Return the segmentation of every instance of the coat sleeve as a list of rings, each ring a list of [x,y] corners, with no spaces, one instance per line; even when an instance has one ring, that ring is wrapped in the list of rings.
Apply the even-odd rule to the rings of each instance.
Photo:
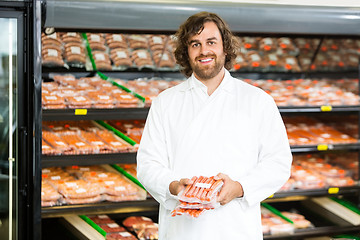
[[[150,194],[161,204],[168,210],[173,210],[176,204],[176,201],[174,196],[170,194],[169,185],[175,178],[175,176],[169,167],[168,155],[165,136],[166,136],[162,119],[161,110],[161,103],[159,97],[153,100],[146,122],[140,144],[137,155],[137,176],[139,180]]]
[[[268,95],[263,95],[259,100],[259,108],[261,112],[259,119],[257,119],[259,135],[258,144],[258,160],[256,166],[245,176],[238,180],[242,185],[244,192],[244,196],[240,200],[244,206],[250,206],[259,203],[280,189],[290,176],[291,170],[292,156],[286,131],[284,124],[278,109],[273,99]]]

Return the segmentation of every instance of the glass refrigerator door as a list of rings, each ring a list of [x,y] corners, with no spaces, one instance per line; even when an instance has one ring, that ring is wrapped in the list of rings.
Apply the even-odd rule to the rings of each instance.
[[[16,163],[18,146],[16,137],[17,125],[17,98],[16,94],[18,86],[17,79],[17,37],[17,18],[2,18],[0,14],[0,27],[1,31],[0,38],[0,239],[16,239],[17,217],[17,210],[16,212],[17,200],[16,196],[17,188],[17,184]]]

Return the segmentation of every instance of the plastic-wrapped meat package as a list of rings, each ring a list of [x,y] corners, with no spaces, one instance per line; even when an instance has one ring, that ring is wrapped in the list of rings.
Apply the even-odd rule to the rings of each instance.
[[[45,93],[45,91],[42,91],[42,108],[47,109],[62,109],[66,108],[65,100],[64,97],[61,96],[57,94]]]
[[[249,64],[249,68],[256,71],[259,70],[263,70],[266,66],[265,62],[257,51],[250,51],[246,53],[246,59]]]
[[[92,107],[92,103],[91,99],[90,99],[86,96],[81,95],[79,96],[69,96],[65,97],[66,103],[68,104],[68,108],[90,108]]]
[[[111,92],[112,95],[115,99],[117,103],[116,104],[117,107],[122,108],[134,108],[139,106],[139,99],[133,95],[124,91],[119,91],[120,89],[119,90],[115,90]]]
[[[41,37],[42,45],[42,63],[44,66],[53,67],[61,67],[65,66],[62,55],[63,51],[61,38],[59,33],[56,32],[50,35],[45,35],[43,32]]]
[[[124,232],[110,233],[106,235],[106,240],[137,240],[137,238],[133,235],[130,233],[126,231]]]
[[[96,145],[92,145],[81,138],[78,134],[74,134],[68,133],[69,134],[64,134],[63,133],[62,138],[68,145],[73,147],[77,154],[90,154],[99,153],[99,147]]]
[[[271,212],[267,209],[263,207],[261,207],[261,219],[263,230],[263,234],[280,235],[286,235],[291,234],[295,231],[294,225],[286,221],[280,217]]]
[[[88,39],[89,45],[92,51],[97,51],[95,50],[102,51],[106,51],[105,40],[104,35],[101,33],[86,33]]]
[[[148,47],[148,41],[145,35],[129,34],[127,40],[128,38],[128,43],[130,48],[133,49],[147,49]]]
[[[97,132],[97,136],[98,135],[107,143],[113,148],[115,152],[124,152],[135,151],[134,147],[132,146],[128,143],[113,134],[113,133],[106,130],[101,130]]]
[[[148,38],[149,47],[152,52],[157,51],[162,51],[166,48],[167,40],[168,42],[168,37],[165,35],[149,35]]]
[[[52,147],[52,146],[42,139],[42,154],[45,155],[60,155],[61,153],[61,151]]]
[[[161,51],[153,52],[153,57],[155,64],[158,68],[174,68],[176,65],[171,53],[167,50],[168,51]]]
[[[62,32],[60,33],[62,42],[66,44],[66,43],[73,42],[78,43],[82,43],[82,38],[78,32]]]
[[[295,212],[284,211],[280,213],[294,222],[294,227],[297,229],[301,229],[308,228],[312,226],[312,223],[306,219],[305,218],[304,216],[300,214]]]
[[[150,53],[148,50],[149,49],[136,49],[131,52],[131,59],[135,65],[135,66],[139,68],[148,67],[153,68],[154,66]]]
[[[132,164],[116,164],[123,169],[128,173],[134,177],[137,178],[137,167],[136,163]]]
[[[99,224],[97,225],[107,233],[123,232],[126,231],[125,228],[114,222],[112,223],[105,223]]]
[[[70,66],[83,67],[85,66],[86,60],[86,52],[85,48],[82,43],[70,42],[64,45],[65,52],[64,55],[65,60]]]
[[[130,57],[130,53],[127,49],[119,48],[115,48],[110,51],[110,57],[113,63],[116,67],[122,66],[123,67],[132,67],[133,64],[131,59]]]
[[[137,186],[118,173],[108,172],[83,172],[82,178],[86,179],[87,181],[98,185],[102,190],[104,194],[104,198],[109,201],[119,201],[140,200],[145,199],[146,195],[145,191],[141,189]]]
[[[53,206],[58,204],[58,200],[60,200],[61,196],[59,192],[52,186],[47,182],[43,180],[42,179],[41,194],[41,206],[45,207],[46,206]]]
[[[294,56],[297,55],[298,51],[298,50],[293,41],[293,40],[287,37],[281,37],[277,39],[277,47],[282,50],[282,53],[286,53],[285,54]]]
[[[110,49],[114,49],[119,48],[125,49],[128,47],[126,38],[124,34],[106,34],[105,37],[106,43]]]
[[[108,53],[100,51],[97,51],[93,50],[92,52],[93,58],[95,62],[96,66],[97,69],[102,70],[112,70],[111,62]]]
[[[96,108],[114,108],[115,106],[115,99],[104,90],[90,90],[92,91],[87,91],[87,95],[93,102],[93,107]]]
[[[124,226],[130,230],[135,232],[138,238],[138,239],[143,240],[158,239],[158,224],[155,223],[149,218],[141,216],[132,216],[128,217],[122,222]]]
[[[259,42],[257,38],[253,37],[248,37],[247,36],[239,38],[241,43],[245,49],[246,51],[257,50],[258,50],[259,46]]]
[[[182,191],[178,195],[180,203],[172,212],[172,216],[183,215],[187,215],[195,218],[200,216],[204,211],[214,209],[220,205],[217,201],[217,197],[224,182],[220,179],[215,181],[214,177],[207,177],[201,176],[197,177],[195,176],[191,179],[193,182],[193,184],[189,185]]]
[[[294,166],[296,167],[292,169],[292,176],[296,182],[296,188],[303,189],[317,189],[326,187],[325,182],[325,178],[319,174],[313,171],[308,169],[304,169],[298,166]]]
[[[98,202],[102,200],[102,196],[101,195],[102,191],[100,187],[96,184],[80,179],[78,180],[66,181],[59,183],[58,181],[57,186],[57,188],[59,192],[63,195],[66,202],[71,204],[86,203]]]
[[[73,148],[66,143],[63,139],[54,133],[46,130],[43,130],[42,133],[42,138],[57,150],[64,154],[72,154],[73,152]]]
[[[294,56],[288,56],[290,55],[281,57],[282,70],[286,71],[299,72],[301,71],[300,67],[297,60]]]
[[[98,149],[100,154],[101,153],[109,153],[113,152],[113,150],[111,146],[110,146],[104,141],[94,132],[85,131],[81,131],[80,136],[93,146],[96,146]]]
[[[53,80],[61,85],[65,86],[69,85],[74,86],[77,84],[77,81],[74,75],[68,74],[64,75],[54,75],[52,76]]]
[[[97,89],[99,85],[103,82],[104,82],[104,80],[97,76],[93,76],[95,77],[82,77],[77,80],[80,81],[85,82],[87,83],[96,89]]]
[[[238,52],[234,62],[234,67],[233,65],[234,70],[241,71],[243,70],[247,70],[249,64],[248,63],[244,54],[240,52]]]
[[[264,58],[267,65],[267,68],[270,70],[278,70],[276,71],[282,70],[281,58],[276,54],[274,53],[269,53],[265,55]]]
[[[109,216],[105,214],[100,214],[102,215],[98,215],[88,216],[94,223],[99,224],[114,223],[114,219],[113,221]]]
[[[276,38],[266,37],[265,38],[261,38],[258,43],[259,43],[259,50],[263,52],[264,52],[264,54],[271,52],[272,52],[276,51],[277,47],[277,40]]]

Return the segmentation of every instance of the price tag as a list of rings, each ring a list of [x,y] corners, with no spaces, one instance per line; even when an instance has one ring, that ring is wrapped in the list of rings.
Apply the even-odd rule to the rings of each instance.
[[[75,115],[87,115],[87,109],[75,109]]]
[[[321,111],[325,112],[329,111],[332,111],[332,106],[328,106],[324,105],[325,106],[321,106]]]
[[[328,191],[329,194],[337,194],[339,192],[339,188],[335,187],[331,188],[329,188]]]
[[[273,198],[274,196],[274,194],[273,194],[268,197],[269,198]]]
[[[328,145],[324,144],[320,144],[317,146],[317,150],[320,151],[324,151],[328,150]]]

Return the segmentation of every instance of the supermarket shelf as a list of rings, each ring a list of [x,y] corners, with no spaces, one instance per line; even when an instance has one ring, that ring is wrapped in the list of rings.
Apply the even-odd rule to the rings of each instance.
[[[328,144],[324,143],[326,144],[313,145],[295,146],[291,146],[291,149],[292,153],[312,152],[332,151],[347,150],[358,150],[360,149],[360,145],[359,143],[347,144]]]
[[[121,213],[125,213],[148,212],[154,212],[158,211],[158,207],[159,205],[153,198],[141,201],[136,201],[116,202],[118,203],[110,202],[105,202],[90,204],[68,205],[48,207],[43,207],[41,212],[42,218],[63,217],[63,216],[77,214],[77,215],[84,214],[105,214],[112,213],[110,214]]]
[[[113,154],[96,154],[88,155],[90,154],[76,155],[62,155],[50,156],[42,155],[42,167],[63,166],[77,165],[81,166],[82,165],[96,165],[105,164],[128,163],[136,163],[136,153],[117,153]]]
[[[346,195],[354,194],[358,194],[360,188],[359,184],[354,186],[344,187],[331,187],[320,189],[310,189],[296,190],[279,192],[275,193],[272,197],[267,199],[267,201],[271,201],[272,199],[276,199],[283,198],[287,200],[298,196],[304,197],[325,196]]]
[[[116,108],[112,109],[53,109],[43,110],[42,116],[42,120],[45,121],[71,120],[110,120],[115,119],[119,120],[130,119],[146,119],[148,112],[149,108]]]
[[[360,110],[360,105],[335,106],[327,105],[322,105],[324,106],[320,106],[292,107],[294,106],[279,107],[279,111],[282,113],[302,113],[321,112],[359,112]]]
[[[43,27],[48,27],[72,29],[86,29],[132,31],[163,31],[176,31],[181,23],[192,14],[202,11],[215,12],[224,18],[234,32],[292,34],[329,34],[360,35],[358,15],[360,11],[359,7],[338,7],[267,4],[257,4],[233,2],[199,1],[164,1],[160,2],[136,1],[112,1],[108,0],[99,2],[84,0],[71,1],[67,0],[48,0],[43,2]]]
[[[345,233],[358,233],[360,230],[360,226],[349,226],[345,227],[343,226],[339,227],[335,227],[331,226],[332,227],[319,227],[311,229],[301,229],[295,230],[294,234],[288,235],[264,235],[264,239],[288,239],[286,240],[293,239],[301,239],[306,237],[327,236],[332,236]]]
[[[42,120],[46,121],[69,120],[108,120],[115,119],[119,120],[124,119],[146,119],[149,110],[146,106],[145,108],[126,108],[104,109],[85,109],[86,113],[82,112],[82,108],[78,114],[79,109],[43,109],[42,116]],[[279,111],[282,113],[301,113],[322,112],[326,113],[331,112],[360,112],[360,104],[355,106],[320,106],[298,107],[279,107]]]

